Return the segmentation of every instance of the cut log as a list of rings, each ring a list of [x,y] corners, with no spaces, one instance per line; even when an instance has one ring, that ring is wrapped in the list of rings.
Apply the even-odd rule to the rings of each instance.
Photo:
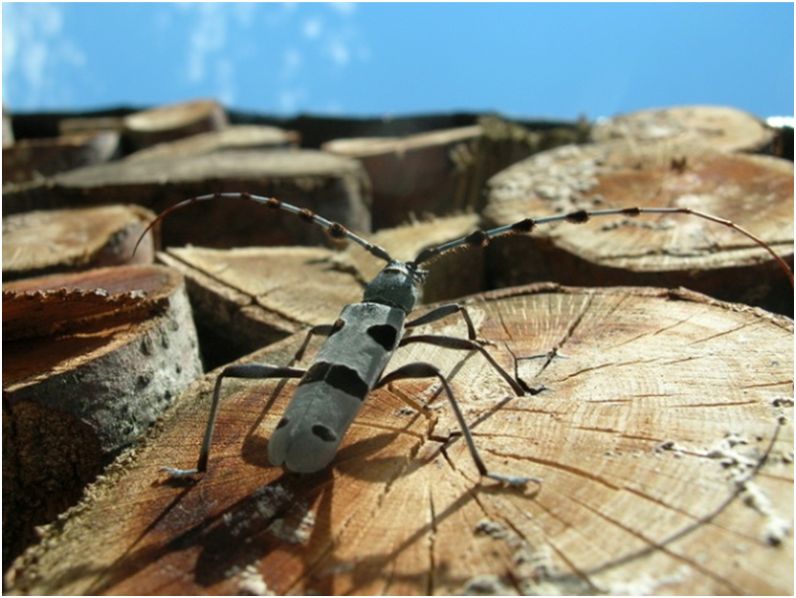
[[[47,522],[79,499],[83,489],[119,451],[141,436],[174,397],[202,373],[195,331],[181,276],[160,266],[122,266],[73,274],[57,275],[3,284],[3,500],[4,566],[35,538],[34,527]]]
[[[129,161],[168,159],[174,157],[199,155],[218,151],[233,150],[284,149],[299,146],[299,138],[297,133],[270,126],[246,125],[230,126],[218,131],[195,135],[176,141],[160,144],[135,152],[125,159]]]
[[[115,203],[137,203],[158,213],[177,202],[194,196],[223,191],[237,191],[274,197],[315,211],[354,230],[370,231],[370,199],[369,184],[362,168],[356,161],[316,151],[229,151],[153,161],[121,162],[77,170],[54,178],[46,184],[21,186],[4,192],[3,215],[31,210]],[[218,200],[175,212],[162,225],[162,239],[165,246],[195,243],[218,247],[257,245],[317,244],[326,242],[326,235],[317,227],[309,226],[293,215],[267,210],[251,201],[235,200]]]
[[[474,210],[480,197],[480,189],[474,167],[482,130],[478,125],[417,134],[399,138],[349,138],[333,140],[324,144],[321,149],[360,160],[372,182],[374,199],[373,226],[376,230],[405,224],[411,217],[426,217],[470,210]]]
[[[58,130],[60,135],[68,135],[76,133],[95,133],[105,131],[113,131],[121,134],[124,129],[124,117],[118,116],[82,116],[84,117],[63,118],[58,121]]]
[[[3,184],[37,180],[77,168],[106,162],[118,155],[120,138],[118,133],[107,131],[95,133],[75,134],[55,138],[37,139],[24,139],[3,148]]]
[[[682,106],[668,108],[647,110],[621,115],[596,123],[592,131],[592,139],[601,142],[619,139],[639,143],[666,141],[684,144],[698,144],[722,151],[771,152],[777,133],[753,115],[734,108],[719,106]]]
[[[493,116],[479,118],[477,125],[426,132],[400,137],[369,137],[336,139],[322,145],[326,151],[358,159],[363,165],[373,185],[373,229],[378,230],[401,225],[421,217],[450,215],[459,212],[479,212],[484,206],[484,186],[490,177],[515,162],[543,149],[577,141],[577,133],[572,130],[554,127],[546,131],[530,131],[521,125]]]
[[[504,171],[490,181],[489,204],[485,213],[487,225],[504,225],[528,218],[575,210],[640,206],[686,207],[729,219],[767,241],[778,254],[793,262],[793,163],[771,157],[724,153],[662,144],[639,147],[620,143],[572,146],[538,154]],[[689,215],[666,215],[596,219],[587,224],[562,223],[537,227],[532,235],[496,240],[488,249],[488,267],[494,286],[506,286],[536,281],[550,281],[587,286],[618,285],[685,286],[725,300],[740,301],[792,314],[793,296],[788,280],[771,256],[751,240],[724,226]]]
[[[154,145],[206,132],[220,130],[227,126],[228,120],[224,107],[214,100],[197,100],[162,106],[128,115],[124,120],[124,138],[129,151],[133,151]]]
[[[324,248],[247,248],[223,250],[196,247],[172,248],[158,255],[158,260],[184,274],[198,327],[205,363],[216,365],[230,361],[309,326],[334,322],[344,305],[361,300],[364,283],[372,279],[385,264],[353,245],[341,254]],[[477,218],[474,214],[434,220],[382,231],[371,236],[371,240],[385,248],[395,259],[412,259],[424,246],[464,235],[475,227]],[[436,261],[423,288],[425,301],[439,301],[477,292],[484,289],[484,258],[480,251],[469,255],[454,253]]]
[[[793,535],[792,321],[756,309],[721,303],[691,292],[648,289],[578,289],[539,285],[471,298],[468,302],[480,336],[498,343],[488,350],[512,372],[512,355],[529,356],[558,348],[566,357],[520,360],[517,374],[530,387],[545,387],[539,394],[516,397],[479,355],[413,344],[399,350],[388,371],[410,361],[433,361],[448,376],[488,467],[503,472],[542,478],[524,489],[503,488],[480,480],[437,382],[429,380],[403,381],[371,393],[330,468],[310,476],[289,475],[266,463],[266,440],[279,420],[296,382],[226,380],[208,473],[193,483],[166,483],[160,466],[192,467],[206,421],[215,372],[183,394],[145,443],[117,460],[77,506],[42,531],[42,541],[19,558],[6,576],[6,591],[15,594],[239,594],[244,593],[445,595],[459,593],[604,594],[791,594],[793,590]],[[285,364],[303,339],[302,333],[248,357],[250,361]],[[463,336],[464,323],[455,318],[424,330]],[[426,418],[407,408],[400,397],[432,402]]]
[[[117,205],[77,209],[37,211],[13,215],[3,218],[3,276],[6,281],[14,279],[42,275],[57,272],[84,270],[92,268],[130,263],[145,264],[152,262],[154,251],[152,236],[149,232],[139,246],[135,256],[131,258],[135,244],[147,225],[154,217],[153,213],[139,206],[122,206]]]

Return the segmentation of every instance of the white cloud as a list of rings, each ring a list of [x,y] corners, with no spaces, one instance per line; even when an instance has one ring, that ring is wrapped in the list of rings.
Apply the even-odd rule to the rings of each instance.
[[[302,33],[304,37],[311,40],[317,38],[320,34],[323,28],[323,21],[316,17],[312,17],[305,20],[302,26]]]
[[[351,2],[331,2],[328,6],[333,10],[341,14],[348,15],[353,14],[356,10],[357,7],[355,3]]]
[[[84,52],[63,33],[64,25],[63,8],[56,4],[22,4],[8,3],[3,6],[3,79],[6,89],[13,90],[3,98],[15,108],[41,108],[43,104],[49,107],[67,103],[70,97],[69,88],[58,85],[57,81],[70,69],[79,69],[79,74],[83,76],[87,60]]]
[[[347,66],[351,58],[351,53],[349,48],[345,42],[338,38],[330,41],[327,48],[329,57],[336,66],[343,67]]]

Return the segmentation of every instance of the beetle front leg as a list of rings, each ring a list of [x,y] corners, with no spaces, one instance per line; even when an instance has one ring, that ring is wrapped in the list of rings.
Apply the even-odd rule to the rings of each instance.
[[[405,326],[408,329],[417,326],[434,322],[453,314],[460,313],[466,324],[468,333],[468,339],[483,345],[489,345],[494,343],[483,339],[478,339],[476,333],[474,325],[467,309],[464,305],[456,303],[451,303],[440,306],[421,316],[406,323]]]

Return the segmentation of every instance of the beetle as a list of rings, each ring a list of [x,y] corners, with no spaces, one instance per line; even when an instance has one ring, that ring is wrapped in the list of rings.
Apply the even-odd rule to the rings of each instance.
[[[485,348],[488,342],[478,338],[466,307],[458,303],[444,304],[417,318],[407,319],[421,298],[421,286],[427,273],[421,266],[448,252],[467,247],[484,246],[496,237],[531,232],[536,226],[557,222],[584,223],[595,217],[619,216],[634,217],[644,214],[687,214],[730,227],[765,249],[785,272],[793,287],[793,274],[787,263],[763,240],[731,221],[689,208],[671,207],[636,207],[577,211],[538,218],[526,218],[515,223],[485,230],[477,230],[463,237],[422,250],[413,261],[394,260],[385,249],[357,235],[342,225],[328,220],[305,208],[300,208],[277,199],[243,192],[224,192],[197,196],[180,202],[164,211],[150,223],[139,239],[172,212],[198,202],[225,199],[244,199],[293,214],[324,229],[331,237],[355,242],[387,265],[365,286],[362,302],[346,305],[334,324],[311,327],[292,362],[300,360],[314,334],[328,337],[307,369],[267,364],[245,364],[226,366],[216,379],[208,421],[196,466],[190,469],[162,468],[172,477],[192,476],[206,471],[224,378],[300,378],[293,397],[268,442],[268,457],[271,464],[295,473],[313,473],[323,470],[331,463],[345,434],[371,391],[394,381],[407,378],[436,378],[440,383],[460,427],[471,456],[481,476],[512,486],[522,486],[530,482],[541,482],[537,477],[510,475],[489,470],[481,457],[463,414],[443,373],[433,364],[422,362],[409,363],[383,376],[392,356],[399,347],[418,342],[456,350],[478,351],[519,397],[533,391],[499,365]],[[467,327],[468,339],[439,335],[406,335],[408,330],[460,313]]]

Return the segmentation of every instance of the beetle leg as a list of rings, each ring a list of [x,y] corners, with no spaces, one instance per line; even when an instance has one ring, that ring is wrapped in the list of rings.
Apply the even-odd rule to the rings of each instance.
[[[229,366],[223,369],[217,378],[215,383],[210,413],[196,467],[191,469],[182,469],[171,467],[162,467],[161,470],[167,473],[171,477],[183,477],[206,472],[211,442],[219,405],[221,383],[224,378],[251,378],[256,379],[279,378],[301,378],[306,370],[287,367],[282,367],[265,364],[242,364]]]
[[[415,362],[406,365],[395,370],[381,379],[377,385],[379,387],[400,379],[411,378],[426,378],[435,377],[439,379],[441,383],[461,429],[471,455],[480,475],[507,484],[515,486],[522,486],[532,481],[541,484],[541,479],[534,477],[512,476],[489,471],[483,461],[473,440],[472,435],[459,406],[447,381],[441,371],[435,366],[429,363]]]

